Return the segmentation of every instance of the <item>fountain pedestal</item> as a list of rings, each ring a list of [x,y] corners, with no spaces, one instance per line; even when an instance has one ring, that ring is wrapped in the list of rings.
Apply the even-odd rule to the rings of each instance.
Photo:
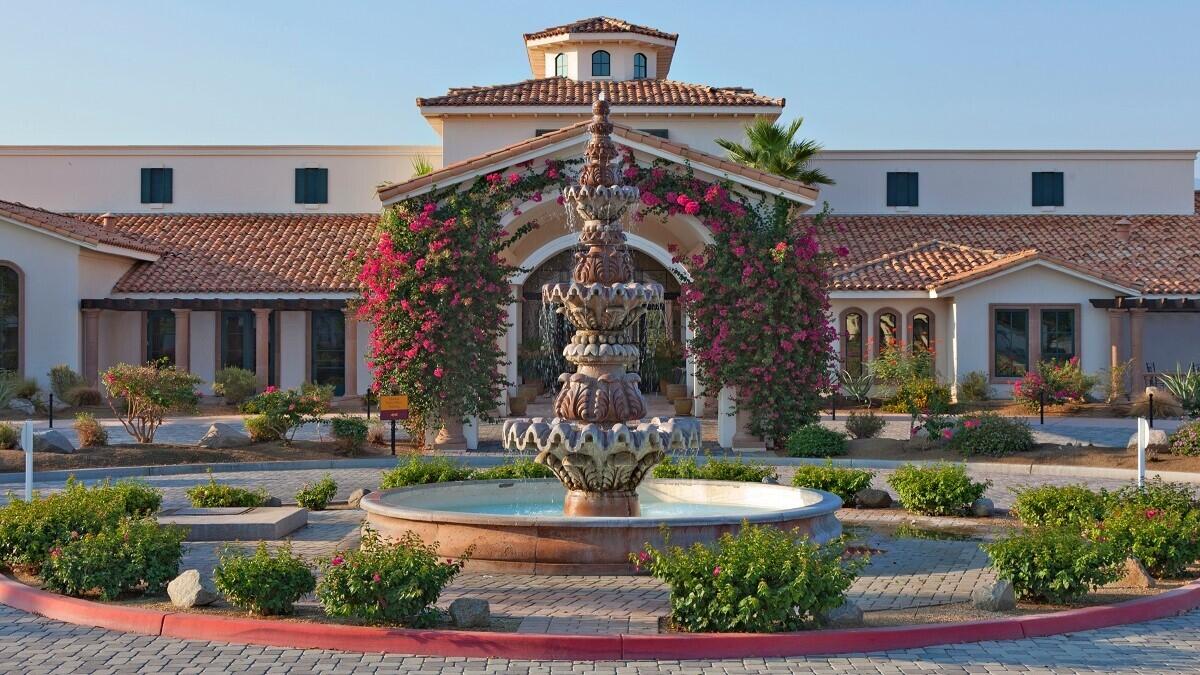
[[[565,516],[584,517],[640,517],[641,511],[637,493],[633,490],[605,492],[593,492],[582,490],[568,490],[565,498],[563,511]]]

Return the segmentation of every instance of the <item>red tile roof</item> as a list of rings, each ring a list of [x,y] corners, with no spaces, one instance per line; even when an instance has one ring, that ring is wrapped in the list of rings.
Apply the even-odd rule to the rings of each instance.
[[[161,249],[153,243],[136,236],[105,229],[82,219],[44,210],[19,203],[0,200],[0,216],[92,246],[106,245],[155,254],[162,253]]]
[[[843,266],[836,278],[839,288],[859,290],[910,290],[916,287],[924,289],[932,288],[954,275],[974,270],[981,266],[1004,257],[992,250],[975,248],[933,240],[916,244],[901,251],[892,252],[850,267]]]
[[[630,32],[675,41],[679,38],[677,34],[663,32],[657,29],[630,23],[620,19],[599,16],[579,20],[571,23],[544,29],[523,35],[526,41],[571,33],[611,33]]]
[[[450,106],[524,106],[567,105],[590,106],[602,91],[613,106],[651,105],[674,106],[785,106],[785,99],[757,95],[753,89],[741,87],[718,87],[667,80],[647,79],[614,81],[604,80],[578,81],[563,77],[552,77],[508,84],[450,89],[446,95],[417,99],[417,107]]]

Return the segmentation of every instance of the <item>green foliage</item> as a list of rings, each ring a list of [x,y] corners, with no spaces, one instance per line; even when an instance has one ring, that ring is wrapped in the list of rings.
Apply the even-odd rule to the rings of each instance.
[[[1033,487],[1014,488],[1015,498],[1012,512],[1025,527],[1062,526],[1088,527],[1103,519],[1107,513],[1110,497],[1106,492],[1094,492],[1082,484],[1064,486],[1044,485]]]
[[[368,422],[362,418],[350,415],[340,415],[329,420],[332,435],[340,451],[352,455],[362,450],[367,440],[369,428]]]
[[[282,390],[272,387],[246,401],[242,406],[242,412],[253,417],[254,421],[246,418],[247,428],[253,440],[282,440],[285,445],[290,443],[297,430],[305,424],[311,422],[320,422],[320,416],[328,410],[330,399],[329,390],[314,385],[302,387],[298,389]]]
[[[90,413],[82,412],[76,414],[73,426],[78,438],[81,447],[97,447],[107,445],[108,441],[108,432]]]
[[[253,442],[268,442],[277,441],[281,439],[278,429],[270,423],[266,415],[250,415],[243,418],[243,425],[248,435]]]
[[[398,464],[395,468],[385,471],[381,477],[380,488],[387,489],[415,485],[467,480],[471,474],[471,469],[446,457],[441,456],[424,459],[414,455],[406,462]]]
[[[1099,542],[1110,542],[1113,547],[1125,556],[1136,558],[1156,577],[1177,578],[1200,558],[1200,511],[1156,508],[1135,502],[1122,503],[1117,501],[1104,520],[1088,530],[1089,536]]]
[[[199,399],[195,388],[202,381],[197,376],[170,366],[151,365],[137,366],[122,363],[107,369],[101,378],[107,390],[110,408],[131,436],[139,443],[151,443],[158,428],[168,413],[192,410]],[[118,405],[116,399],[122,401],[124,405]]]
[[[757,463],[747,463],[743,459],[731,460],[710,457],[702,464],[698,464],[693,457],[679,460],[669,457],[655,466],[652,472],[654,478],[669,479],[723,480],[760,483],[767,479],[778,479],[778,474],[774,466]]]
[[[472,480],[497,480],[506,479],[510,480],[531,479],[551,478],[555,475],[545,465],[537,463],[529,458],[519,458],[496,466],[471,472],[468,478]]]
[[[187,489],[186,494],[192,506],[198,508],[237,507],[256,507],[261,505],[270,497],[263,488],[259,488],[254,491],[218,483],[210,470],[208,483],[199,484]]]
[[[977,402],[987,400],[991,394],[987,374],[982,371],[972,371],[965,374],[960,378],[957,389],[957,401],[962,402]]]
[[[26,400],[32,402],[40,402],[40,389],[36,379],[30,378],[21,378],[13,375],[11,380],[13,388],[12,398]]]
[[[60,364],[52,367],[48,373],[51,392],[62,402],[75,406],[81,405],[72,397],[72,390],[87,384],[83,376],[73,370],[66,364]]]
[[[257,389],[257,377],[253,371],[237,367],[226,367],[215,372],[213,390],[214,394],[224,397],[225,403],[229,405],[239,405],[254,395]]]
[[[1020,598],[1064,604],[1081,598],[1094,588],[1120,578],[1120,565],[1125,557],[1110,545],[1084,538],[1075,527],[1043,527],[1010,534],[990,544],[982,545],[990,557],[998,576],[1012,582],[1015,591]]]
[[[384,541],[376,531],[368,527],[364,532],[359,550],[338,552],[320,564],[324,575],[316,589],[318,599],[329,616],[356,618],[367,623],[420,627],[434,625],[438,615],[435,605],[442,591],[461,571],[466,558],[443,562],[438,559],[436,544],[426,545],[415,533],[407,532],[397,541]]]
[[[0,369],[0,408],[7,408],[12,399],[15,398],[15,394],[17,387],[17,378],[15,373],[8,370]]]
[[[907,464],[900,467],[888,478],[888,482],[895,490],[905,508],[914,512],[929,515],[962,515],[969,509],[972,502],[982,496],[992,481],[972,482],[963,465],[941,464],[922,466]]]
[[[5,422],[0,422],[0,449],[15,449],[19,447],[20,441],[20,429],[17,425]]]
[[[961,419],[955,427],[949,442],[949,448],[959,452],[966,456],[1000,456],[1033,450],[1034,438],[1028,424],[1022,420],[998,415],[994,413],[985,413],[980,415]]]
[[[869,368],[864,368],[860,374],[856,375],[845,369],[840,370],[838,382],[842,391],[849,397],[869,407],[871,400],[869,395],[874,383],[874,377]]]
[[[1059,405],[1069,403],[1081,403],[1098,382],[1098,378],[1083,373],[1078,356],[1066,361],[1043,361],[1038,363],[1034,369],[1013,385],[1013,397],[1030,411],[1038,411],[1044,395],[1045,405]]]
[[[752,526],[744,523],[738,534],[724,533],[717,541],[707,545],[698,543],[686,549],[668,544],[661,551],[647,545],[644,551],[631,554],[631,562],[669,585],[673,624],[681,630],[692,632],[767,632],[790,631],[817,626],[823,613],[840,606],[862,562],[843,558],[844,548],[840,542],[819,546],[796,531],[786,532],[770,526]]]
[[[85,384],[71,388],[67,393],[65,400],[73,406],[79,407],[98,406],[102,404],[104,400],[102,394],[98,389]]]
[[[790,179],[810,184],[832,185],[835,181],[811,164],[822,148],[816,141],[795,138],[802,124],[803,118],[797,118],[785,125],[764,117],[759,117],[745,127],[746,146],[734,140],[716,139],[715,143],[728,152],[731,159],[737,163]]]
[[[846,441],[844,433],[828,429],[816,423],[799,427],[788,436],[785,447],[788,455],[794,457],[828,457],[846,454]]]
[[[934,377],[915,377],[903,381],[897,385],[894,395],[888,402],[887,409],[906,413],[915,419],[921,416],[942,415],[950,411],[951,396],[950,387],[939,383]]]
[[[878,356],[870,362],[869,367],[876,380],[886,385],[898,388],[915,381],[935,379],[934,352],[926,348],[894,342],[886,345],[881,345]]]
[[[1200,456],[1200,421],[1193,421],[1181,425],[1170,437],[1169,445],[1171,454],[1182,456]],[[4,445],[3,440],[0,436],[0,446]]]
[[[330,475],[326,474],[323,478],[313,483],[305,483],[295,495],[296,502],[299,506],[314,511],[320,511],[325,509],[332,498],[337,494],[337,484]]]
[[[837,467],[829,460],[824,466],[812,465],[804,465],[797,467],[792,480],[793,486],[817,489],[833,493],[842,499],[847,507],[855,504],[855,493],[870,487],[874,476],[874,472],[862,469]]]
[[[1199,508],[1191,485],[1184,483],[1168,483],[1157,477],[1148,481],[1140,488],[1133,484],[1126,485],[1113,493],[1112,500],[1113,505],[1129,505],[1145,509],[1170,510],[1184,512]]]
[[[117,524],[96,532],[72,537],[66,542],[51,548],[46,562],[41,569],[41,578],[46,588],[53,591],[78,596],[94,593],[103,600],[113,600],[120,594],[140,588],[150,595],[160,593],[177,574],[183,551],[182,543],[186,535],[184,527],[160,526],[151,518],[136,519],[124,518]]]
[[[1159,375],[1159,380],[1164,388],[1177,400],[1187,415],[1194,417],[1200,416],[1200,372],[1191,365],[1185,372],[1177,365],[1175,373],[1171,374],[1167,373]]]
[[[865,439],[877,437],[887,423],[883,418],[870,411],[863,413],[851,412],[846,419],[845,426],[848,433],[855,439]]]
[[[280,547],[275,553],[270,552],[265,542],[260,542],[254,554],[249,556],[239,549],[225,549],[221,554],[219,563],[213,572],[213,580],[217,588],[229,602],[255,615],[288,615],[293,613],[295,603],[299,598],[315,589],[315,579],[306,562],[292,552],[290,543]]]
[[[434,172],[434,167],[428,158],[423,155],[417,155],[411,160],[412,172],[412,176],[417,177],[425,175]]]

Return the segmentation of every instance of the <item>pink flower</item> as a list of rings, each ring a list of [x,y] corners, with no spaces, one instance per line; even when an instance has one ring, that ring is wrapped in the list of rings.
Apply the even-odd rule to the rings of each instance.
[[[974,429],[979,427],[981,423],[979,419],[969,419],[964,421],[963,426],[967,429]]]
[[[844,246],[840,246],[836,248],[836,255],[840,257],[845,257],[849,255],[849,249]]]
[[[441,379],[444,375],[444,369],[440,366],[436,366],[433,372],[434,376]]]
[[[1155,509],[1148,509],[1145,513],[1146,519],[1152,519],[1159,515],[1159,511]]]
[[[278,387],[273,385],[270,385],[265,388],[264,393],[268,393],[268,394],[277,392],[278,391]]]
[[[714,577],[716,577],[720,575],[721,571],[721,567],[719,566],[715,566],[712,573]]]
[[[345,561],[344,562],[344,557],[340,555],[335,555],[330,561],[331,566],[337,567],[342,565]]]
[[[552,167],[546,171],[546,177],[552,179],[558,178],[559,174],[556,168]]]
[[[372,578],[373,583],[379,583],[381,580],[381,575],[377,573],[375,573]]]
[[[51,549],[49,553],[52,558],[58,558],[62,552],[61,548],[56,546]]]
[[[509,185],[515,185],[520,180],[520,176],[515,172],[509,174],[507,178]]]
[[[497,173],[488,174],[485,178],[490,184],[495,184],[499,182],[502,178],[501,174],[497,172]]]
[[[950,440],[953,436],[953,428],[944,428],[941,433],[942,438],[946,440]]]
[[[684,209],[685,213],[692,215],[699,213],[700,209],[700,204],[694,201],[689,201],[684,205]]]

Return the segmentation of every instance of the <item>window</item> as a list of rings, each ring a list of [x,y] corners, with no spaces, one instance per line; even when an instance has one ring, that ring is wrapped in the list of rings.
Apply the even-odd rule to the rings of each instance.
[[[345,314],[337,310],[311,312],[311,375],[314,382],[321,385],[333,385],[335,394],[339,396],[345,394]]]
[[[877,324],[878,322],[877,331],[878,350],[882,351],[886,348],[899,342],[900,336],[898,333],[898,316],[894,313],[886,311],[878,315]]]
[[[892,207],[914,207],[918,205],[918,172],[886,172],[887,186],[886,194],[887,206]]]
[[[592,53],[592,67],[591,72],[592,76],[610,76],[611,72],[610,61],[611,61],[609,52],[603,50],[599,50]]]
[[[163,204],[172,203],[173,197],[173,168],[141,168],[141,204]]]
[[[22,364],[21,359],[21,278],[18,270],[11,266],[0,264],[0,371],[20,372]]]
[[[1032,172],[1032,206],[1037,207],[1064,206],[1063,172]]]
[[[863,335],[862,331],[864,321],[862,313],[851,311],[843,315],[842,335],[843,343],[843,368],[852,375],[857,376],[861,375],[863,370]]]
[[[554,69],[556,77],[567,77],[567,63],[566,54],[560,53],[554,57]]]
[[[932,344],[932,322],[931,315],[923,310],[912,313],[910,325],[911,344],[914,349],[930,350]]]
[[[328,168],[296,168],[295,173],[295,204],[328,204]]]
[[[668,129],[640,129],[637,131],[661,138],[666,139],[668,138]]]
[[[165,357],[172,366],[176,363],[175,344],[175,319],[174,312],[167,310],[155,310],[146,312],[146,342],[145,351],[146,361],[151,363]]]
[[[1040,347],[1039,360],[1044,361],[1067,361],[1076,356],[1075,310],[1071,309],[1042,309],[1040,313]]]
[[[1028,309],[995,309],[994,324],[994,349],[993,376],[1013,378],[1022,377],[1028,369],[1030,363],[1029,352]]]
[[[633,75],[634,79],[645,79],[647,76],[647,59],[645,55],[641,53],[636,53],[634,56],[634,66]]]
[[[256,363],[255,321],[253,313],[249,311],[222,311],[220,315],[220,368],[236,367],[254,371]]]

